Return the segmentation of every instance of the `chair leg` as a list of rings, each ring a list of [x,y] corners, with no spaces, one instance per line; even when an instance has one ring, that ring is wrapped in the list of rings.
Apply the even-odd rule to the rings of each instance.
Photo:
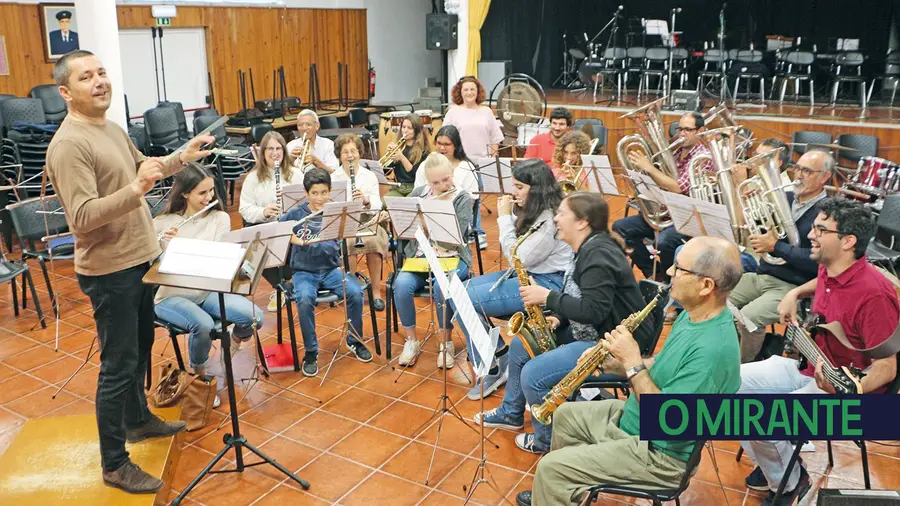
[[[277,309],[276,326],[277,332],[276,334],[277,344],[282,344],[283,340],[282,310],[282,291],[277,287],[275,288],[276,294],[276,301]],[[293,323],[291,320],[291,324]]]
[[[868,461],[867,450],[865,440],[860,440],[857,444],[859,445],[861,452],[863,470],[864,484],[866,489],[871,489],[870,477]]]
[[[11,280],[11,285],[13,302],[14,312],[14,316],[17,317],[19,316],[18,298],[17,293],[16,279],[14,276]],[[24,277],[24,271],[23,274],[23,286],[25,282]]]
[[[395,274],[395,272],[389,275],[387,284],[386,285],[386,323],[385,346],[386,346],[385,353],[386,358],[390,361],[392,356],[391,346],[392,332],[392,322],[394,313],[393,288],[392,282]]]
[[[798,441],[792,454],[782,479],[773,499],[772,504],[779,504],[779,500],[782,496],[788,479],[791,473],[793,468],[796,464],[799,457],[799,454],[805,441]]]
[[[150,391],[152,384],[152,355],[153,357],[152,349],[152,345],[151,348],[148,352],[148,357],[146,373],[146,377],[145,390]]]
[[[381,346],[377,323],[376,311],[374,307],[374,301],[373,288],[371,282],[368,282],[366,288],[368,296],[370,313],[372,328],[373,330],[376,354],[381,355]]]
[[[741,459],[744,451],[743,447],[741,446],[738,451],[736,455],[736,461],[739,462],[740,462]]]
[[[740,87],[740,83],[741,79],[740,76],[737,76],[735,81],[735,85],[734,89],[735,99],[737,99],[737,95],[739,94]]]
[[[42,328],[47,328],[47,326],[44,315],[41,308],[39,299],[38,298],[32,276],[31,275],[30,270],[25,270],[23,274],[24,279],[23,288],[26,283],[30,288],[31,294],[35,305],[35,309],[38,315]]]
[[[809,85],[810,93],[810,108],[814,108],[815,101],[814,90],[815,88],[814,81],[811,77],[808,81]]]
[[[59,309],[49,276],[45,260],[42,258],[38,258],[46,284],[52,308],[54,312],[55,317],[59,318]]]
[[[834,463],[833,458],[832,444],[830,440],[827,443],[828,466],[829,468],[833,467]]]
[[[290,298],[285,305],[287,315],[289,323],[288,328],[291,345],[292,358],[294,365],[294,371],[297,372],[300,370],[300,362],[297,349],[296,335],[294,327],[293,310],[292,305],[294,301]],[[279,310],[280,312],[280,305]]]
[[[832,84],[831,97],[831,107],[835,107],[839,89],[840,82],[839,80],[835,80]]]
[[[175,355],[176,361],[178,365],[181,370],[186,370],[185,364],[181,352],[179,343],[177,337],[177,335],[174,330],[170,328],[169,331],[169,336],[172,343]]]
[[[27,293],[25,284],[23,282],[22,289],[22,309],[27,309]],[[23,259],[23,263],[25,263],[24,257]]]
[[[475,248],[477,261],[480,275],[484,275],[482,254],[480,248],[477,237],[476,235]]]

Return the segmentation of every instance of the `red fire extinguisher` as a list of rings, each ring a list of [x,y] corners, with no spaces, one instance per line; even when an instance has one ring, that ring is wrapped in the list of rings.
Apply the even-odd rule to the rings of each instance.
[[[370,63],[369,72],[369,94],[370,98],[374,97],[375,93],[376,79],[376,72],[374,68]]]

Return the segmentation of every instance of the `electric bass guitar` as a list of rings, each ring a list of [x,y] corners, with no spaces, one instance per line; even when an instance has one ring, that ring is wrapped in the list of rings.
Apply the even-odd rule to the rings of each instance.
[[[823,324],[824,318],[818,314],[812,312],[802,326],[792,325],[788,326],[785,333],[786,343],[786,352],[790,354],[794,350],[800,354],[809,364],[817,364],[820,358],[823,362],[823,372],[825,377],[834,388],[837,394],[863,394],[861,382],[866,373],[853,365],[836,367],[816,343],[810,330],[816,335],[823,333],[831,335],[830,330]],[[806,367],[801,363],[801,369]]]

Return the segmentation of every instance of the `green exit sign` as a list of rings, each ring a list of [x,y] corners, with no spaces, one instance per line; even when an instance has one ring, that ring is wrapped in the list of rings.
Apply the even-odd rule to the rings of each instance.
[[[156,26],[170,26],[171,24],[171,18],[155,18],[156,22]]]

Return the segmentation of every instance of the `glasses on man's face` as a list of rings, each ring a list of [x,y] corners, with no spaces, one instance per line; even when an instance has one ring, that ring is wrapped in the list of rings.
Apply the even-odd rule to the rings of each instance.
[[[815,169],[801,165],[795,163],[794,169],[797,173],[802,174],[805,178],[810,176],[823,171],[820,169]]]
[[[841,235],[838,230],[834,229],[830,229],[822,225],[815,225],[812,229],[814,237],[819,238],[827,234],[832,233],[836,234],[840,236]]]
[[[680,127],[680,126],[675,129],[679,133],[690,133],[695,132],[700,128],[694,127]]]

